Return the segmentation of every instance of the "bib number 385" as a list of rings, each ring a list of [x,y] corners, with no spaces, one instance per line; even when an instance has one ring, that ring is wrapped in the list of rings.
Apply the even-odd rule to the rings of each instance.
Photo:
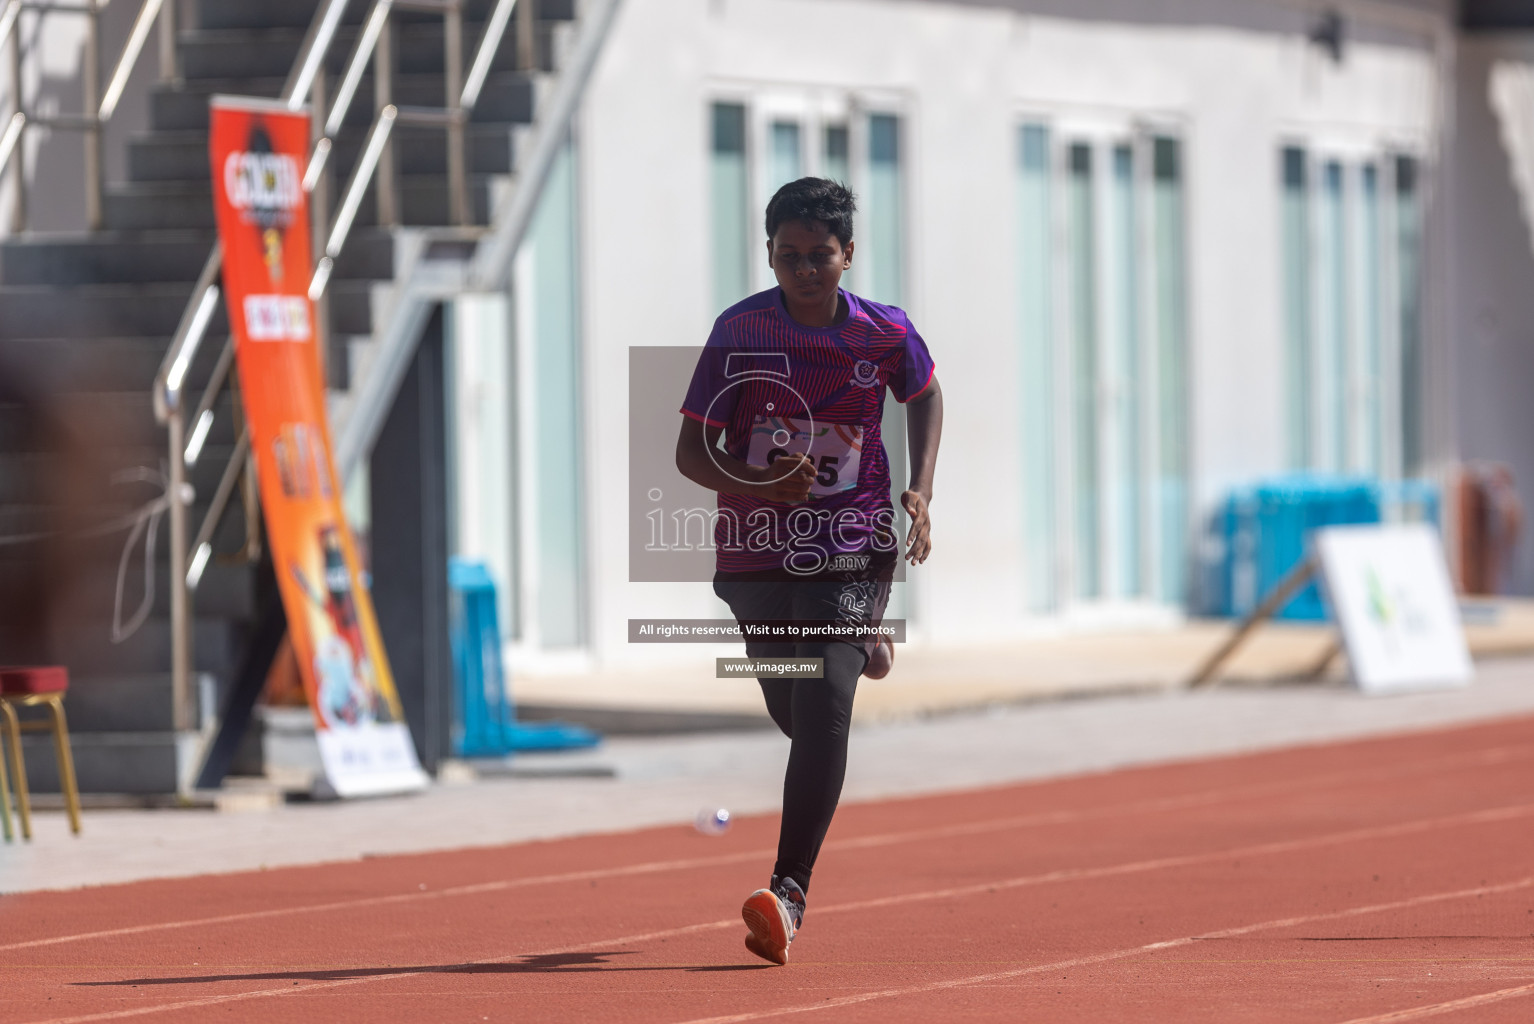
[[[859,425],[838,424],[792,418],[757,416],[753,423],[746,462],[764,468],[788,453],[804,453],[809,455],[816,471],[811,487],[811,496],[828,496],[855,489],[858,481],[865,428]]]

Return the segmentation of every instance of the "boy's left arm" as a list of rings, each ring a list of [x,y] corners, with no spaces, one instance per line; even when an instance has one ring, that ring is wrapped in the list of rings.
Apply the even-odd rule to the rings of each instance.
[[[933,481],[942,428],[943,404],[940,386],[934,374],[923,393],[907,402],[907,421],[908,447],[911,469],[909,488],[902,494],[901,502],[911,520],[905,556],[915,565],[925,561],[931,550],[928,506],[932,498]]]

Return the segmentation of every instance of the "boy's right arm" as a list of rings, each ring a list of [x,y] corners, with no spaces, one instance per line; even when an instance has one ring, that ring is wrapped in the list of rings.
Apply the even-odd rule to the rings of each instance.
[[[785,503],[801,503],[807,501],[815,476],[814,464],[806,454],[791,453],[780,458],[767,468],[752,466],[719,449],[718,442],[724,428],[703,423],[684,415],[676,446],[676,466],[682,474],[699,485],[716,492],[742,494]],[[790,462],[798,462],[790,469]]]

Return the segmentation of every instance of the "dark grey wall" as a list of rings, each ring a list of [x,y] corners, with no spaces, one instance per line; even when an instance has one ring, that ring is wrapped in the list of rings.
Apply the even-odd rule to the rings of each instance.
[[[453,668],[448,630],[448,537],[443,314],[440,307],[427,324],[413,361],[379,437],[370,461],[372,594],[381,634],[399,696],[423,767],[434,773],[443,758],[450,756]]]

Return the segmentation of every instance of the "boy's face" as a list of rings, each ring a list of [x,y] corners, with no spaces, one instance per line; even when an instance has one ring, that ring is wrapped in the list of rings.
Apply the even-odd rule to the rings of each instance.
[[[842,273],[850,267],[854,245],[850,239],[844,247],[823,221],[784,221],[767,244],[768,259],[789,309],[816,309],[835,302]]]

